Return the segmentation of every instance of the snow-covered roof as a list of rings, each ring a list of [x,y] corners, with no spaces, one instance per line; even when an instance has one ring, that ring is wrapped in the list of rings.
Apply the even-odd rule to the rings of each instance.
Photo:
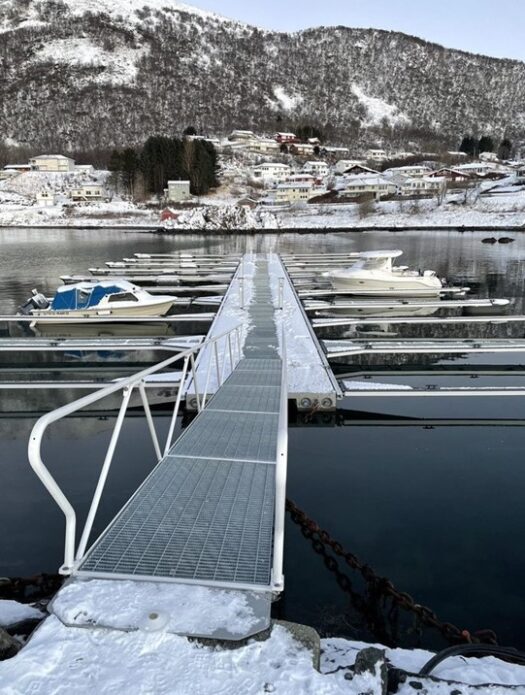
[[[368,175],[366,176],[350,176],[345,179],[345,186],[366,185],[370,186],[381,185],[388,185],[392,186],[394,185],[391,180],[379,175],[377,176]]]
[[[42,155],[36,156],[31,158],[31,161],[36,160],[41,160],[56,159],[68,161],[75,161],[71,158],[63,155],[57,154],[50,154],[48,155]]]

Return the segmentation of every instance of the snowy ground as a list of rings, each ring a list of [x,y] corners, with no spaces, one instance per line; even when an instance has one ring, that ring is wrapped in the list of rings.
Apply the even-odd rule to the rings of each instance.
[[[322,640],[321,672],[314,670],[311,653],[282,626],[274,627],[271,637],[265,641],[250,640],[247,645],[233,650],[201,645],[168,632],[165,624],[153,630],[149,624],[133,631],[66,626],[54,615],[42,623],[18,655],[0,663],[0,687],[3,695],[67,695],[72,694],[131,695],[260,695],[271,693],[278,695],[382,695],[379,674],[365,673],[353,676],[351,669],[359,651],[372,645],[335,638]],[[449,695],[453,691],[462,695],[498,695],[511,692],[515,695],[525,695],[525,667],[508,664],[494,658],[470,659],[455,657],[440,664],[432,674],[437,679],[446,679],[454,684],[426,680],[421,692],[427,695]],[[373,645],[382,650],[391,665],[415,675],[433,654],[422,650],[391,649]],[[400,695],[413,695],[416,690],[415,678],[410,678],[399,688]]]
[[[341,228],[354,226],[361,227],[408,227],[419,228],[442,226],[481,226],[505,228],[507,226],[525,226],[525,187],[515,192],[482,196],[464,206],[461,196],[451,196],[441,205],[434,199],[415,201],[389,201],[375,204],[371,212],[365,215],[361,212],[362,208],[357,204],[311,205],[300,210],[284,211],[277,214],[280,228]]]
[[[323,362],[314,342],[313,342],[309,325],[302,312],[298,310],[297,303],[293,290],[289,283],[286,279],[283,284],[283,309],[275,312],[275,319],[280,347],[282,355],[283,327],[285,336],[287,360],[288,382],[288,391],[292,394],[304,393],[321,394],[329,394],[334,393],[334,387],[328,375],[326,366]],[[281,260],[274,254],[270,254],[269,263],[270,284],[275,306],[279,306],[279,279],[285,276]]]

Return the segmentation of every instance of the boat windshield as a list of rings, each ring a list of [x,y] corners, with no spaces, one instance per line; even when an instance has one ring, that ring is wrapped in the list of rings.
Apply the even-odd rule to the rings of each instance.
[[[123,292],[122,288],[118,286],[100,286],[96,285],[92,288],[84,287],[72,287],[56,293],[50,308],[55,311],[66,310],[87,309],[98,305],[105,296]]]

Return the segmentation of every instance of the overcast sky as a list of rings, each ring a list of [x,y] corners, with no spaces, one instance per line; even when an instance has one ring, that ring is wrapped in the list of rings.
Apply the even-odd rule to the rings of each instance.
[[[273,30],[292,31],[315,26],[343,25],[353,27],[371,27],[399,31],[410,34],[451,47],[494,56],[525,60],[525,0],[185,0],[190,4],[242,21]]]

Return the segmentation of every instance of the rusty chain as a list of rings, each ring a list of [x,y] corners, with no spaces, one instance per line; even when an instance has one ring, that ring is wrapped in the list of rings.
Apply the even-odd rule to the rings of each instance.
[[[472,633],[449,622],[444,622],[439,619],[434,611],[427,607],[417,603],[410,594],[398,590],[389,579],[380,576],[368,565],[359,560],[353,553],[345,551],[340,543],[331,538],[330,534],[323,529],[292,501],[287,499],[286,508],[294,522],[300,526],[302,534],[311,541],[314,551],[319,554],[324,556],[327,568],[336,574],[339,586],[350,595],[353,603],[362,613],[366,602],[353,589],[349,577],[340,572],[337,560],[327,554],[326,548],[330,549],[337,557],[342,559],[351,568],[359,572],[375,596],[380,596],[391,599],[392,603],[396,606],[412,613],[425,625],[437,629],[450,643],[473,643],[498,644],[497,635],[491,630],[482,630]]]

